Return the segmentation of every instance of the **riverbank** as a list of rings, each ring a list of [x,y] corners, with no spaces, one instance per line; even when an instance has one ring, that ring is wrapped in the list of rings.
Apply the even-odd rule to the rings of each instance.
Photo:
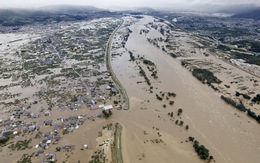
[[[112,77],[113,82],[114,81],[123,97],[125,105],[124,109],[127,110],[130,108],[129,99],[126,91],[121,83],[118,79],[114,72],[112,67],[111,64],[111,48],[112,40],[114,36],[114,35],[117,31],[122,25],[123,23],[123,19],[119,26],[115,29],[109,38],[109,39],[106,46],[106,53],[105,51],[106,57],[106,67],[108,71],[109,71]]]
[[[130,162],[201,162],[188,139],[189,135],[193,137],[206,147],[217,162],[254,162],[259,159],[259,144],[255,143],[260,141],[259,132],[259,124],[253,120],[249,119],[246,115],[236,110],[220,99],[220,95],[211,88],[203,84],[191,75],[189,70],[182,66],[179,59],[175,59],[162,50],[165,45],[163,41],[158,41],[158,48],[148,41],[147,38],[152,40],[157,39],[164,38],[158,29],[166,27],[166,24],[148,16],[139,19],[131,17],[124,18],[125,22],[129,22],[129,26],[125,26],[117,31],[113,42],[116,48],[112,49],[112,54],[121,54],[114,57],[112,63],[112,67],[118,78],[124,86],[128,94],[131,105],[127,114],[122,114],[117,118],[119,122],[124,128],[122,135],[122,150],[125,163]],[[186,33],[173,30],[172,33],[176,35],[172,44],[176,44],[176,47],[180,47],[180,51],[185,51],[186,57],[191,57],[196,55],[202,58],[206,56],[198,50],[195,54],[190,52],[194,49],[192,42],[193,37]],[[159,78],[153,79],[147,65],[143,64],[142,57],[155,63],[158,77]],[[121,40],[120,36],[124,35],[127,31],[131,31],[124,48],[119,46]],[[151,82],[149,87],[139,72],[140,65]],[[176,93],[177,97],[166,97],[168,91]],[[132,52],[136,60],[132,62],[128,52]],[[211,55],[210,59],[216,60],[223,65],[222,61]],[[182,108],[183,113],[178,117],[178,108]],[[156,98],[156,94],[161,97],[163,97],[161,101]],[[168,104],[170,100],[174,101],[173,105]],[[168,115],[173,111],[173,117]],[[242,153],[241,147],[246,148]],[[234,73],[241,73],[238,69]],[[184,129],[187,124],[189,129]],[[157,30],[151,27],[157,27]],[[234,68],[228,71],[233,71]]]

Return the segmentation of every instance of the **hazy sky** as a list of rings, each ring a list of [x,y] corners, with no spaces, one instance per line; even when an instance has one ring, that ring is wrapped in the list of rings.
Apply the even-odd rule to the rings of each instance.
[[[49,5],[65,4],[82,5],[92,5],[98,7],[106,8],[115,7],[136,7],[140,6],[145,7],[155,7],[153,8],[160,7],[158,8],[165,7],[169,8],[178,6],[181,7],[188,7],[194,5],[199,5],[212,4],[210,5],[219,4],[225,5],[236,4],[249,4],[251,3],[260,5],[260,0],[0,0],[0,8],[11,7],[18,7],[22,8],[27,7],[39,7]]]

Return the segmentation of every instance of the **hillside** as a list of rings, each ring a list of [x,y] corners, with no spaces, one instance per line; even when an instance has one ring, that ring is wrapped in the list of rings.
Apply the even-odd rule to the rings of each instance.
[[[91,6],[79,6],[63,5],[54,5],[50,6],[47,6],[39,8],[38,9],[38,10],[52,13],[61,14],[80,14],[84,13],[97,12],[104,11],[106,10],[101,9]]]
[[[234,18],[240,18],[253,19],[260,20],[260,8],[257,9],[249,12],[247,12],[238,14],[231,16]]]
[[[68,21],[89,20],[94,18],[98,18],[106,16],[106,17],[110,16],[114,16],[118,14],[119,13],[110,12],[106,10],[99,9],[91,6],[73,6],[64,5],[60,6],[50,6],[39,8],[34,10],[24,9],[0,9],[0,25],[5,26],[19,26],[31,24],[36,23],[42,23],[55,22]]]

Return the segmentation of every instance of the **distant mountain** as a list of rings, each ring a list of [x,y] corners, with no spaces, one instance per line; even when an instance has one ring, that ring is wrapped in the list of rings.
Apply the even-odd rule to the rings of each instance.
[[[151,12],[155,12],[156,10],[152,8],[148,7],[123,7],[114,6],[110,7],[111,12],[112,11],[127,12],[127,13],[130,12],[137,12],[144,13]]]
[[[156,10],[152,8],[146,7],[137,7],[139,8],[135,8],[131,9],[132,11],[139,12],[155,12]]]
[[[238,14],[231,16],[234,18],[240,18],[253,19],[260,20],[260,6],[259,8],[252,11],[250,11]]]
[[[220,9],[219,8],[217,12],[221,13],[236,14],[244,13],[252,11],[257,9],[258,7],[256,5],[250,4],[240,4],[236,5],[222,6]]]
[[[20,9],[0,9],[0,24],[5,25],[3,26],[8,25],[6,26],[13,24],[13,23],[17,25],[24,25],[29,23],[31,19],[36,19],[41,17],[45,17],[50,15],[50,13],[41,11],[36,11]]]
[[[100,9],[90,6],[73,6],[64,5],[60,6],[49,6],[36,9],[27,10],[25,9],[0,9],[0,25],[7,26],[18,26],[36,23],[48,23],[52,22],[69,21],[90,20],[91,19],[105,17],[110,16],[114,16],[118,15],[118,13],[112,12],[110,12],[106,10]]]
[[[104,11],[106,10],[101,9],[91,6],[81,6],[65,5],[53,5],[51,6],[47,6],[39,8],[38,9],[38,10],[43,11],[45,11],[58,14],[79,14],[93,12],[97,12]]]
[[[231,15],[236,14],[249,11],[252,11],[258,8],[256,4],[223,4],[205,3],[194,3],[196,4],[186,5],[179,5],[181,6],[175,5],[174,7],[170,5],[169,6],[169,7],[162,8],[160,9],[161,11],[184,12],[198,12],[203,13],[201,12],[210,13],[216,13],[233,14]]]

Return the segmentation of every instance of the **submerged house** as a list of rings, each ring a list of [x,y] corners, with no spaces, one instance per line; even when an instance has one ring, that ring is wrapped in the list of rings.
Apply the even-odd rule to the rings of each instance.
[[[13,134],[15,132],[13,131],[7,131],[3,133],[2,136],[3,137],[7,137]]]
[[[111,105],[107,105],[103,107],[102,106],[102,110],[106,110],[104,111],[108,110],[113,109],[113,106]]]

